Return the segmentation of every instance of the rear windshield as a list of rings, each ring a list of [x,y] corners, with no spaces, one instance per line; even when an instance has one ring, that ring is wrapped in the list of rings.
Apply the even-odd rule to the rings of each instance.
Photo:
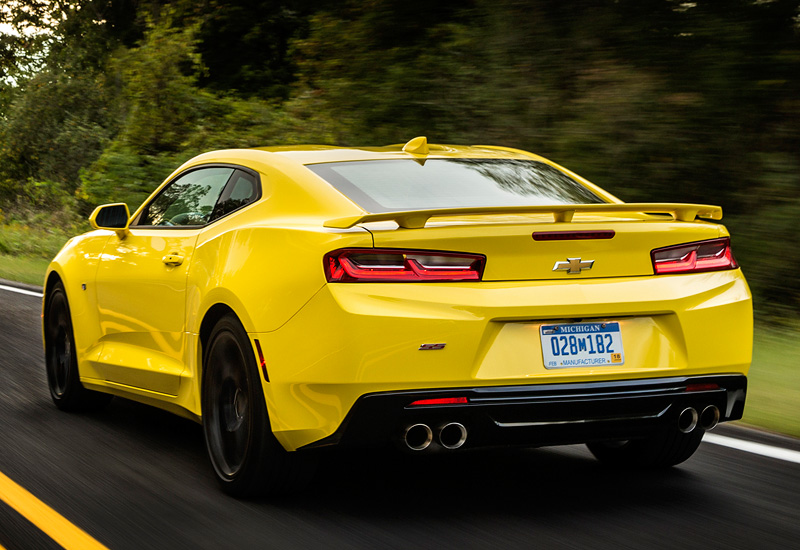
[[[490,159],[433,159],[422,161],[400,159],[394,160],[356,161],[308,165],[307,167],[367,211],[374,213],[424,209],[493,206],[518,206],[599,203],[605,202],[596,194],[564,173],[544,163],[532,160]]]

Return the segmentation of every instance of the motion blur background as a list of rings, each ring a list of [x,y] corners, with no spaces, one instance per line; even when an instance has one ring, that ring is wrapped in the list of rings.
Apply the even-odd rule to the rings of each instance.
[[[98,203],[126,201],[133,210],[180,162],[209,149],[300,143],[383,145],[425,134],[432,143],[508,145],[536,152],[568,167],[628,201],[673,201],[721,204],[737,256],[754,291],[758,329],[747,421],[800,436],[800,346],[795,335],[800,317],[800,249],[796,237],[800,205],[800,0],[367,0],[5,0],[0,7],[0,277],[40,284],[47,262],[70,236],[89,228],[85,218]]]

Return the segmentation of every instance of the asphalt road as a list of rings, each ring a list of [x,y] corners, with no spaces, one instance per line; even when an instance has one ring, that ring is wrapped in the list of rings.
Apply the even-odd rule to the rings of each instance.
[[[533,450],[463,453],[423,461],[382,453],[328,456],[308,491],[282,500],[237,501],[220,493],[208,465],[199,425],[125,400],[115,399],[104,413],[87,415],[61,413],[52,405],[46,387],[39,324],[39,298],[0,291],[0,471],[110,549],[391,548],[606,548],[759,549],[800,547],[800,465],[707,443],[685,464],[660,474],[605,469],[581,446]],[[60,547],[15,510],[0,501],[0,547],[7,550]],[[720,427],[716,433],[800,450],[799,440],[769,436],[740,428]]]

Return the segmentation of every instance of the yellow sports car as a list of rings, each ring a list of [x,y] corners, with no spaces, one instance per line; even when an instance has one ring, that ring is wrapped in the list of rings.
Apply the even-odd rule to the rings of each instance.
[[[683,461],[694,453],[707,429],[742,416],[752,347],[752,303],[748,286],[735,260],[719,207],[695,204],[625,203],[570,171],[532,153],[501,147],[432,145],[423,136],[401,145],[373,148],[306,146],[216,151],[193,158],[171,174],[131,216],[125,203],[101,206],[90,216],[93,231],[69,241],[48,267],[43,305],[43,328],[49,389],[57,407],[66,411],[99,408],[115,395],[157,406],[202,423],[210,461],[225,492],[236,495],[285,491],[299,482],[322,447],[396,444],[414,454],[510,444],[532,446],[585,443],[600,461],[639,466],[669,466]]]

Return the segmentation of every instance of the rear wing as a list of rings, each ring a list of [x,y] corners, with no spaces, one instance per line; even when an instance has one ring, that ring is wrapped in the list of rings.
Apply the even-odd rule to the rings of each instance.
[[[328,220],[324,223],[324,227],[346,229],[362,223],[385,221],[394,221],[402,228],[423,228],[431,217],[471,215],[543,214],[552,214],[555,222],[571,222],[575,213],[618,213],[632,212],[648,214],[669,214],[677,221],[692,221],[698,218],[716,220],[722,219],[722,208],[718,206],[697,204],[639,203],[603,203],[599,204],[576,204],[533,206],[466,207],[371,213]]]

